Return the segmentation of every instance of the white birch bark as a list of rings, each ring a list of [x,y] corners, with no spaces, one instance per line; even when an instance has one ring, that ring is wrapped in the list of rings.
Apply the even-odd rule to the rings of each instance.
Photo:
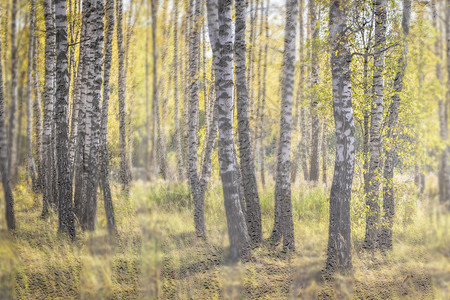
[[[350,211],[351,193],[355,159],[355,129],[353,121],[353,114],[351,94],[351,55],[349,50],[347,29],[347,13],[350,8],[347,0],[332,0],[330,6],[330,21],[329,25],[331,61],[333,93],[333,105],[336,136],[336,153],[335,166],[330,198],[329,235],[327,253],[326,271],[331,272],[345,272],[352,269],[351,248],[351,234]]]
[[[7,140],[5,124],[5,112],[3,86],[3,70],[1,62],[0,64],[0,173],[3,189],[5,200],[5,216],[8,230],[15,230],[16,225],[15,221],[14,208],[14,200],[13,195],[9,181],[8,169],[6,163],[8,159]],[[0,58],[1,56],[1,42],[0,44]]]
[[[240,167],[242,176],[246,207],[246,218],[249,235],[252,243],[256,245],[262,241],[262,236],[261,213],[252,152],[252,143],[250,137],[249,106],[249,95],[247,87],[246,70],[246,40],[245,36],[246,32],[246,0],[235,0],[235,9],[236,13],[235,26],[235,62],[237,110],[239,141]]]
[[[219,149],[219,156],[220,174],[222,181],[230,247],[230,259],[233,261],[249,259],[250,251],[247,227],[239,199],[239,191],[236,172],[238,171],[233,158],[233,151],[234,147],[233,138],[233,54],[232,27],[232,18],[231,14],[232,10],[231,0],[218,0],[218,6],[219,32],[215,49],[219,51],[219,61],[215,76],[216,84],[216,92],[218,104]]]
[[[58,189],[58,211],[59,221],[58,232],[67,233],[72,240],[75,239],[75,229],[72,199],[72,180],[69,161],[69,117],[68,113],[69,107],[69,84],[68,61],[67,50],[68,52],[67,27],[66,0],[55,0],[56,38],[56,53],[57,57],[56,80],[56,104],[55,109],[56,131],[56,147],[57,167]]]
[[[281,85],[282,93],[281,105],[280,136],[278,145],[275,196],[275,216],[274,225],[271,238],[273,243],[278,243],[281,238],[283,238],[283,247],[284,251],[295,251],[294,229],[293,228],[291,194],[290,172],[291,164],[290,158],[293,117],[292,119],[293,96],[295,69],[295,60],[296,22],[298,14],[298,5],[296,0],[287,0],[286,5],[285,37],[284,46],[283,65]]]
[[[383,101],[384,81],[383,76],[385,64],[384,59],[384,50],[386,43],[386,18],[387,0],[376,0],[374,3],[375,25],[375,45],[373,81],[373,99],[371,109],[370,127],[369,154],[370,159],[369,164],[368,182],[369,182],[368,192],[366,196],[366,204],[369,208],[366,217],[366,228],[364,246],[367,249],[374,249],[377,245],[380,216],[379,191],[380,187],[381,171],[382,132],[383,112]]]
[[[394,81],[394,93],[390,107],[387,122],[387,137],[391,139],[393,144],[387,152],[384,169],[383,204],[383,215],[379,237],[378,246],[383,249],[392,249],[392,231],[395,212],[395,202],[393,182],[395,161],[397,156],[396,145],[395,145],[397,137],[396,129],[398,121],[399,108],[401,103],[400,95],[403,89],[403,80],[407,63],[407,58],[408,48],[407,39],[409,32],[409,28],[411,12],[411,0],[403,0],[403,15],[402,19],[403,41],[403,45],[402,54],[398,62],[399,69],[396,74]]]

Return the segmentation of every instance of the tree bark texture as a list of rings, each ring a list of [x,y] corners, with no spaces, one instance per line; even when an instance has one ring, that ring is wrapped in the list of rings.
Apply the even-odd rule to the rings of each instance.
[[[349,3],[345,0],[332,0],[330,6],[330,20],[329,24],[333,94],[333,105],[336,135],[336,155],[334,172],[330,196],[329,237],[328,241],[326,269],[329,272],[345,272],[352,269],[351,248],[351,232],[350,211],[351,193],[355,159],[355,129],[353,121],[353,114],[351,94],[351,55],[349,50],[347,28],[347,13],[349,9]]]
[[[373,83],[373,99],[371,107],[370,128],[369,151],[369,166],[368,179],[369,185],[366,197],[366,204],[368,208],[366,219],[366,227],[364,245],[365,249],[374,249],[377,245],[380,216],[379,192],[381,179],[381,168],[382,136],[383,108],[383,101],[384,81],[383,76],[385,64],[384,59],[384,50],[386,43],[386,18],[387,0],[376,0],[374,3],[375,25],[375,47],[374,60]]]
[[[72,179],[70,171],[69,156],[69,124],[68,120],[69,98],[69,84],[68,61],[67,50],[68,52],[67,29],[66,0],[55,0],[56,40],[56,53],[57,57],[56,78],[56,104],[55,108],[56,132],[56,147],[57,167],[58,189],[58,216],[59,224],[58,231],[69,235],[72,240],[75,238],[75,229],[72,199]]]
[[[282,79],[282,89],[280,131],[279,145],[277,149],[277,164],[275,194],[275,219],[272,234],[272,240],[275,244],[283,237],[283,249],[286,251],[295,251],[295,245],[292,212],[290,174],[290,162],[292,115],[294,81],[295,73],[295,52],[296,30],[296,22],[298,14],[298,5],[296,0],[288,0],[286,4],[286,13],[285,34]]]
[[[262,234],[261,215],[259,199],[252,152],[252,145],[250,137],[249,106],[249,96],[247,87],[246,72],[246,40],[245,36],[246,32],[246,0],[235,0],[236,15],[235,24],[235,60],[237,107],[239,142],[240,167],[242,176],[246,207],[246,218],[249,236],[253,244],[259,244],[262,240]]]

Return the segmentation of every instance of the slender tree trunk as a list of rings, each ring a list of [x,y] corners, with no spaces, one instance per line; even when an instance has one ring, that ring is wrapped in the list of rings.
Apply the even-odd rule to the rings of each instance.
[[[75,164],[77,160],[77,155],[82,146],[80,143],[80,135],[84,134],[84,123],[85,121],[83,115],[85,112],[84,108],[85,82],[83,76],[85,76],[86,68],[84,60],[86,56],[87,34],[86,16],[83,13],[80,35],[79,57],[78,68],[76,73],[76,77],[74,77],[74,84],[72,102],[72,113],[69,150],[69,155],[71,166],[71,172],[76,174],[77,167]],[[83,4],[85,9],[86,4]]]
[[[178,77],[178,62],[179,64],[178,55],[178,9],[177,0],[174,0],[174,50],[173,66],[174,78],[174,87],[175,125],[175,143],[177,163],[178,176],[179,180],[183,180],[185,177],[184,171],[185,169],[182,154],[181,133],[180,126],[179,113],[180,109],[178,90],[178,84],[179,86]]]
[[[251,34],[250,38],[251,42],[249,45],[250,50],[249,53],[249,66],[248,73],[250,77],[247,79],[249,83],[248,85],[249,93],[249,105],[250,117],[253,121],[256,109],[255,108],[259,104],[255,100],[255,71],[257,70],[255,66],[256,64],[255,60],[256,54],[256,45],[257,35],[258,21],[259,17],[258,14],[260,10],[260,6],[263,0],[255,0],[254,12],[251,12],[251,19],[254,20],[251,24],[252,28],[251,30]]]
[[[368,178],[369,184],[368,194],[366,196],[366,205],[369,207],[366,218],[366,228],[364,246],[367,249],[373,250],[377,245],[380,216],[379,194],[381,170],[382,132],[383,110],[383,98],[384,82],[383,75],[385,63],[383,50],[386,43],[386,18],[387,0],[376,0],[374,7],[375,13],[375,50],[374,61],[373,84],[373,100],[371,110],[369,150],[370,157]]]
[[[259,136],[260,134],[259,129],[260,129],[259,122],[261,113],[262,95],[262,67],[263,57],[262,59],[264,44],[265,43],[259,42],[258,52],[257,67],[257,87],[258,89],[256,107],[256,117],[249,116],[250,120],[253,121],[253,129],[252,142],[253,140],[252,148],[252,152],[255,162],[258,158],[258,144],[260,141]],[[259,38],[261,39],[263,35],[264,31],[265,21],[264,10],[265,12],[264,4],[264,0],[261,0],[261,5],[260,10],[261,8],[259,27]],[[255,163],[255,174],[257,171]]]
[[[36,158],[37,171],[38,171],[37,183],[35,189],[36,192],[43,192],[45,171],[43,167],[42,137],[43,132],[42,111],[42,103],[41,96],[39,75],[36,61],[37,61],[39,45],[39,40],[35,39],[36,44],[34,48],[33,67],[34,72],[33,81],[34,103],[33,102],[34,128],[34,155]]]
[[[216,98],[214,84],[210,86],[209,97],[209,102],[212,103],[212,107],[211,112],[212,114],[209,125],[210,129],[207,136],[204,149],[205,149],[202,161],[201,172],[199,181],[201,194],[204,200],[207,185],[210,179],[212,164],[212,156],[217,136],[218,124],[218,111]]]
[[[447,83],[446,104],[447,108],[450,104],[450,48],[450,1],[448,0],[446,2],[446,37],[447,67]],[[446,185],[447,183],[446,190],[447,196],[445,200],[448,209],[450,206],[450,166],[447,161],[446,170]],[[446,123],[445,125],[447,126],[448,120],[448,112],[446,109],[445,119]],[[447,153],[449,152],[447,144],[446,149]],[[424,183],[421,188],[424,189]]]
[[[188,166],[189,178],[194,201],[194,217],[196,232],[198,237],[204,237],[205,233],[204,214],[203,210],[204,206],[204,197],[202,197],[201,191],[199,183],[199,178],[197,166],[198,162],[198,131],[199,95],[199,65],[198,54],[200,50],[200,44],[199,37],[200,33],[199,20],[201,17],[200,12],[201,8],[200,6],[201,0],[191,0],[190,5],[194,11],[193,19],[190,23],[191,28],[190,33],[189,62],[189,76],[190,80],[189,95],[189,118],[188,151]]]
[[[90,121],[87,106],[87,72],[88,68],[87,59],[87,51],[88,43],[85,42],[80,45],[80,53],[78,77],[78,82],[79,88],[77,97],[78,105],[78,110],[77,115],[80,120],[77,126],[76,132],[72,132],[73,141],[75,149],[74,158],[75,183],[74,202],[75,212],[81,225],[84,226],[85,222],[84,217],[86,202],[85,192],[86,188],[86,169],[89,165],[87,160],[88,156],[87,152],[89,140],[89,136],[87,135],[88,125]],[[82,41],[87,41],[89,36],[88,29],[88,16],[90,9],[90,1],[84,1],[82,9],[83,13],[82,21],[81,36]]]
[[[16,227],[14,211],[14,200],[12,191],[10,185],[7,166],[8,157],[7,144],[6,130],[5,125],[5,110],[4,103],[3,82],[2,65],[0,62],[0,172],[5,200],[5,214],[7,225],[8,230],[15,230]],[[1,42],[0,44],[0,58],[1,56]]]
[[[17,150],[16,137],[18,133],[16,128],[18,120],[17,116],[18,96],[18,82],[17,49],[16,35],[17,19],[17,10],[18,0],[12,0],[11,17],[11,85],[10,89],[11,95],[10,109],[10,113],[8,140],[8,150],[10,154],[8,157],[8,174],[10,175],[10,179],[15,183],[16,178]]]
[[[30,0],[30,13],[29,36],[28,63],[27,68],[27,172],[28,176],[32,179],[32,183],[33,189],[36,185],[36,171],[33,158],[32,151],[33,136],[32,131],[33,118],[32,111],[32,94],[33,80],[32,76],[33,68],[34,44],[34,27],[35,19],[34,15],[35,7],[35,0]]]
[[[161,116],[160,109],[160,101],[158,95],[159,94],[158,87],[158,70],[157,66],[158,60],[158,55],[156,42],[157,28],[157,13],[158,5],[157,0],[152,0],[152,42],[153,64],[153,116],[156,121],[157,145],[157,154],[158,158],[159,172],[164,179],[168,178],[167,177],[167,169],[165,155],[165,145],[163,133]],[[163,55],[163,64],[165,59],[165,55]],[[163,35],[166,36],[165,32]],[[163,99],[164,101],[164,94]]]
[[[319,182],[319,146],[320,124],[317,110],[318,98],[315,90],[317,87],[319,80],[319,49],[318,45],[319,41],[319,31],[318,20],[316,10],[316,0],[310,0],[309,4],[310,24],[312,37],[311,38],[311,87],[313,91],[311,95],[311,128],[312,132],[311,139],[311,146],[310,165],[309,180],[315,182]]]
[[[230,247],[230,259],[236,262],[239,258],[242,260],[248,260],[250,255],[250,247],[248,234],[244,216],[239,199],[239,189],[236,177],[238,171],[233,159],[233,150],[234,146],[233,139],[233,71],[232,10],[231,1],[225,0],[218,0],[218,14],[220,33],[217,39],[217,46],[212,49],[219,52],[219,61],[215,76],[218,107],[219,147],[219,156],[220,174],[223,186],[223,192],[227,222]]]
[[[120,181],[125,192],[128,196],[129,192],[130,167],[128,163],[127,153],[126,120],[126,80],[125,59],[123,27],[123,0],[116,0],[117,24],[117,36],[118,58],[118,77],[119,111],[119,138],[120,160]]]
[[[363,158],[364,162],[363,166],[364,182],[364,194],[368,195],[369,189],[369,148],[370,130],[369,126],[370,122],[370,115],[368,109],[364,109],[363,114],[363,129],[364,133],[363,142]],[[368,49],[366,49],[364,59],[363,83],[364,95],[364,99],[370,99],[369,95],[368,70]]]
[[[290,160],[291,136],[292,118],[293,94],[295,71],[295,52],[296,30],[296,21],[298,13],[297,0],[288,0],[286,4],[286,13],[285,34],[282,77],[282,99],[281,108],[280,135],[277,158],[276,186],[275,187],[275,219],[272,234],[272,242],[276,243],[283,237],[283,249],[286,251],[295,251],[295,245],[292,215],[291,188],[289,177],[291,165]]]
[[[74,217],[72,203],[72,180],[70,172],[68,151],[69,141],[69,129],[68,116],[69,100],[68,102],[69,88],[68,59],[67,54],[68,49],[67,32],[67,25],[66,4],[66,0],[55,0],[56,30],[56,55],[57,53],[56,84],[56,144],[57,167],[58,189],[58,207],[59,224],[58,231],[69,235],[72,240],[75,238],[75,230]]]
[[[146,119],[145,128],[146,132],[145,141],[145,151],[144,166],[146,174],[146,179],[151,181],[151,165],[150,142],[151,137],[150,114],[150,102],[149,79],[149,44],[150,36],[149,32],[148,27],[145,27],[145,79],[144,77],[145,85],[145,91]],[[146,15],[146,19],[150,20],[149,12],[151,8],[151,0],[147,0]],[[105,61],[106,64],[106,58]]]
[[[448,166],[448,148],[447,144],[448,136],[448,129],[446,113],[447,106],[443,99],[441,93],[437,93],[438,107],[440,130],[440,137],[444,144],[444,146],[440,155],[438,179],[439,187],[439,198],[441,203],[446,203],[450,197],[447,193],[447,186],[450,185],[449,181]],[[435,55],[437,56],[438,60],[436,64],[436,78],[442,86],[443,81],[442,66],[440,61],[442,57],[442,50],[441,37],[438,26],[439,18],[437,4],[438,6],[437,0],[432,0],[432,8],[433,26],[435,27],[437,34],[435,42]]]
[[[43,200],[43,204],[42,217],[47,216],[50,206],[54,206],[56,199],[53,198],[53,189],[54,181],[52,169],[53,159],[52,137],[53,115],[53,110],[55,99],[55,65],[56,61],[55,50],[55,39],[54,14],[52,0],[44,0],[44,10],[46,30],[45,49],[45,72],[44,95],[44,110],[43,145],[43,163],[44,177]]]
[[[259,142],[260,150],[259,148],[260,156],[260,171],[261,183],[263,187],[265,184],[265,159],[264,136],[264,132],[263,128],[264,124],[264,114],[266,98],[266,92],[268,61],[268,50],[269,28],[269,17],[268,19],[269,12],[270,0],[267,0],[266,8],[264,13],[265,25],[265,41],[264,52],[263,75],[263,80],[262,95],[260,112],[259,127],[259,131],[260,135],[259,137]]]
[[[235,61],[237,104],[237,115],[238,121],[240,166],[242,175],[246,206],[246,218],[249,235],[252,243],[256,245],[260,243],[262,239],[261,213],[255,173],[250,136],[249,109],[249,98],[246,81],[246,41],[245,37],[246,31],[246,2],[242,0],[235,1],[236,8],[235,33]]]
[[[336,159],[330,198],[329,234],[326,267],[327,272],[345,272],[352,269],[351,248],[351,232],[350,211],[351,193],[355,159],[355,144],[352,102],[351,95],[351,56],[348,45],[347,22],[347,13],[350,9],[348,1],[342,0],[332,0],[330,6],[330,45],[333,88],[333,104],[336,133]]]
[[[321,145],[322,151],[322,183],[325,185],[323,186],[327,186],[327,123],[325,119],[323,120],[322,129],[322,147]]]
[[[108,230],[110,234],[116,234],[117,232],[114,214],[114,210],[113,205],[109,181],[109,157],[107,143],[108,119],[109,102],[110,92],[110,75],[112,56],[112,45],[115,19],[114,16],[114,0],[106,0],[105,9],[106,14],[105,23],[105,51],[104,58],[103,81],[103,102],[102,107],[100,152],[101,162],[101,172],[100,172],[104,203]]]
[[[401,99],[400,97],[403,87],[403,80],[407,62],[407,54],[408,48],[407,41],[407,37],[409,33],[409,27],[411,11],[411,0],[403,0],[403,16],[402,20],[403,38],[403,52],[398,62],[399,70],[396,74],[394,82],[394,93],[389,110],[387,125],[387,137],[392,139],[393,146],[391,146],[389,152],[387,150],[384,171],[384,177],[385,183],[383,189],[383,219],[379,237],[378,246],[383,249],[392,249],[392,230],[395,212],[394,189],[393,185],[394,167],[397,154],[396,147],[396,129],[398,121],[399,108]]]
[[[16,164],[14,165],[14,169],[12,173],[17,175],[13,178],[16,179],[12,182],[13,186],[17,181],[18,179],[18,169],[21,164],[22,166],[22,133],[24,109],[26,109],[26,101],[23,101],[24,97],[24,88],[26,71],[22,71],[19,78],[18,93],[18,104],[17,132],[15,139],[16,147],[17,151]]]
[[[98,172],[98,165],[100,134],[100,118],[101,114],[100,103],[102,88],[102,71],[103,59],[102,54],[104,34],[103,26],[104,12],[104,0],[91,0],[91,10],[88,16],[88,32],[90,39],[86,52],[87,66],[87,89],[88,91],[86,100],[88,109],[87,112],[89,121],[87,131],[89,135],[90,146],[87,150],[87,159],[88,165],[85,170],[86,174],[86,191],[85,195],[86,199],[85,216],[85,229],[93,231],[95,228],[95,224],[97,204]]]
[[[298,171],[299,157],[303,163],[303,155],[304,149],[302,143],[304,138],[303,133],[304,128],[303,127],[302,121],[304,117],[304,107],[302,106],[303,98],[304,69],[304,38],[303,17],[304,1],[300,0],[299,5],[299,33],[300,37],[299,42],[299,49],[300,71],[300,75],[298,87],[295,107],[296,111],[294,125],[295,123],[295,130],[298,131],[297,138],[298,139],[296,152],[294,154],[294,159],[291,172],[291,182],[295,183]]]

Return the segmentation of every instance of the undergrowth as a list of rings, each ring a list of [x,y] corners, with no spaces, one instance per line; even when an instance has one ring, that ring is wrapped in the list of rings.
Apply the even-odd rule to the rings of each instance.
[[[293,185],[292,192],[296,253],[284,254],[279,247],[272,247],[266,242],[252,252],[252,261],[245,264],[230,265],[226,261],[228,242],[221,186],[217,180],[212,180],[207,193],[205,207],[205,219],[207,227],[207,240],[197,239],[193,225],[193,206],[187,185],[160,181],[150,184],[134,183],[129,199],[125,198],[117,188],[113,189],[119,236],[113,239],[108,236],[102,203],[100,194],[96,232],[84,233],[78,227],[76,241],[72,243],[56,233],[57,217],[53,214],[46,220],[40,219],[40,199],[23,184],[15,187],[17,228],[15,233],[6,232],[3,218],[0,224],[0,299],[241,299],[245,298],[258,299],[447,299],[450,292],[450,241],[449,232],[450,218],[448,213],[443,213],[436,198],[436,180],[430,176],[424,195],[417,195],[412,183],[400,178],[396,184],[396,220],[394,230],[394,250],[386,253],[368,253],[362,249],[365,221],[365,205],[359,182],[355,183],[352,202],[352,236],[354,273],[348,276],[336,275],[332,281],[323,281],[322,270],[325,265],[328,227],[329,191],[326,187],[303,183]],[[269,237],[273,223],[273,183],[259,189],[265,239]],[[5,209],[2,201],[0,210]]]

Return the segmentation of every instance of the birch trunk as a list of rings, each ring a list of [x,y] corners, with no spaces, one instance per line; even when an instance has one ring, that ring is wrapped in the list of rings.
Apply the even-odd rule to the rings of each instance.
[[[363,156],[364,162],[363,166],[364,182],[364,194],[368,195],[369,189],[369,148],[370,130],[369,125],[370,119],[370,115],[368,110],[364,108],[363,115],[363,130],[364,134],[363,141]],[[369,87],[368,78],[368,49],[365,50],[364,63],[363,79],[364,99],[370,99],[368,85]]]
[[[446,104],[447,108],[450,103],[450,1],[448,0],[446,2],[446,41],[447,63],[447,83]],[[450,169],[449,171],[450,166],[447,161],[446,170],[446,185],[447,183],[446,190],[447,196],[445,200],[446,201],[445,205],[450,206]],[[448,117],[447,112],[445,116],[446,124],[447,127]],[[448,155],[449,150],[448,149],[448,145],[446,145],[446,150]],[[422,184],[421,187],[422,191],[424,188],[424,184]]]
[[[204,206],[204,197],[202,195],[199,183],[199,178],[197,166],[198,162],[198,127],[199,99],[199,65],[198,54],[200,50],[200,44],[199,37],[200,33],[199,20],[201,18],[200,13],[200,0],[195,1],[191,0],[190,5],[194,11],[193,19],[190,23],[191,28],[190,33],[189,60],[189,76],[190,80],[189,93],[189,110],[188,155],[188,168],[191,191],[193,195],[195,209],[194,212],[194,219],[196,231],[198,237],[204,237],[205,233],[204,214],[203,210]]]
[[[300,158],[303,164],[303,155],[304,149],[302,144],[303,138],[303,131],[302,120],[304,117],[304,108],[302,104],[303,100],[303,94],[304,72],[304,55],[303,42],[304,38],[303,17],[304,1],[300,0],[299,5],[299,49],[300,71],[300,75],[296,99],[295,110],[296,110],[294,123],[296,132],[298,132],[297,137],[298,141],[296,151],[294,154],[294,159],[291,171],[291,182],[295,183],[297,177],[299,161]]]
[[[162,126],[162,118],[161,120],[159,93],[158,86],[160,86],[162,82],[158,85],[158,55],[156,42],[157,32],[157,13],[158,7],[157,0],[152,0],[152,42],[153,64],[153,104],[153,116],[156,120],[157,148],[157,153],[159,169],[159,172],[163,179],[166,179],[167,175],[165,153],[165,145]],[[162,99],[166,99],[161,91]],[[163,64],[166,57],[163,57]],[[161,89],[164,90],[163,86]]]
[[[280,122],[280,135],[277,158],[276,184],[275,189],[275,219],[272,234],[272,242],[277,243],[283,238],[283,251],[295,251],[295,245],[292,212],[290,175],[291,164],[290,160],[292,116],[293,94],[295,71],[295,52],[296,30],[296,22],[298,14],[297,0],[287,0],[286,7],[285,39],[284,44],[282,79],[281,119]]]
[[[351,248],[351,234],[350,211],[351,193],[355,159],[355,144],[352,102],[351,95],[351,55],[349,50],[347,30],[347,13],[350,9],[347,0],[332,0],[330,7],[330,44],[333,93],[333,105],[336,135],[336,153],[335,166],[330,196],[329,237],[328,241],[326,271],[331,272],[345,272],[352,269]]]
[[[307,124],[306,119],[306,112],[304,107],[302,107],[301,110],[300,114],[301,114],[300,118],[301,134],[301,147],[302,151],[301,152],[301,156],[303,175],[305,181],[309,180],[309,176],[307,162],[308,153],[307,140],[307,132],[306,128]]]
[[[2,65],[0,62],[0,172],[5,200],[5,216],[8,230],[15,230],[16,225],[15,221],[14,208],[14,200],[12,191],[10,185],[7,166],[8,157],[7,142],[6,130],[5,125],[5,108],[4,103],[3,82]],[[0,58],[1,56],[1,42],[0,44]]]
[[[53,111],[55,99],[55,65],[56,61],[55,50],[55,30],[53,5],[52,0],[44,0],[44,10],[46,31],[45,48],[45,72],[44,95],[44,110],[43,143],[43,163],[44,177],[43,200],[42,218],[48,215],[50,206],[54,206],[57,200],[53,198],[53,187],[54,183],[53,172],[53,156],[52,137],[53,115]]]
[[[33,123],[32,104],[32,94],[33,80],[32,76],[33,70],[34,43],[35,12],[35,0],[30,0],[30,13],[29,36],[28,63],[27,68],[27,175],[31,178],[32,182],[33,189],[35,189],[37,183],[36,178],[36,170],[33,158],[32,151],[33,138],[32,127]]]
[[[387,137],[392,139],[393,146],[391,146],[389,152],[387,150],[384,171],[384,179],[385,181],[383,189],[383,216],[381,226],[378,246],[383,249],[392,249],[392,230],[395,212],[395,203],[393,182],[394,172],[394,167],[397,155],[396,147],[395,143],[397,138],[396,129],[398,121],[399,108],[401,103],[400,95],[403,89],[403,80],[407,63],[407,54],[408,50],[407,37],[409,33],[409,27],[411,12],[411,0],[403,0],[403,15],[402,19],[403,39],[403,52],[398,62],[399,70],[396,74],[394,82],[394,93],[389,110],[387,125]]]
[[[373,99],[371,108],[370,129],[369,152],[370,157],[368,179],[369,185],[368,192],[366,196],[366,204],[368,208],[366,219],[366,226],[364,246],[367,249],[373,250],[377,245],[380,216],[379,191],[380,186],[381,168],[382,134],[383,108],[383,98],[384,82],[383,75],[385,63],[383,50],[386,43],[386,18],[387,0],[376,0],[374,5],[375,23],[375,50],[374,61],[373,84]]]
[[[78,100],[78,117],[80,120],[77,126],[76,132],[72,132],[73,141],[76,148],[74,154],[75,186],[74,199],[75,213],[83,227],[85,223],[83,219],[86,200],[85,196],[86,183],[85,176],[86,163],[88,156],[86,153],[88,136],[87,135],[87,125],[90,120],[87,111],[87,103],[86,99],[87,95],[87,49],[88,43],[85,42],[80,45],[80,55],[78,77],[79,90],[77,96]],[[88,39],[88,16],[90,8],[90,1],[84,1],[82,7],[83,15],[81,32],[82,32],[80,40],[86,41]]]
[[[320,127],[320,123],[317,110],[318,100],[316,93],[317,86],[319,82],[319,49],[318,45],[319,41],[319,30],[316,4],[316,0],[309,0],[309,7],[311,34],[311,86],[312,90],[311,99],[311,146],[310,163],[309,180],[315,182],[319,182],[319,145]]]
[[[249,235],[252,243],[256,245],[262,241],[262,234],[261,215],[259,199],[254,166],[250,136],[249,109],[249,96],[247,87],[246,72],[246,2],[243,0],[236,0],[235,5],[236,16],[235,23],[235,62],[237,105],[237,115],[238,121],[239,143],[240,165],[242,176],[246,207],[246,218]]]
[[[443,99],[442,95],[439,92],[437,96],[438,104],[438,112],[440,128],[440,137],[444,145],[444,146],[440,155],[438,179],[439,191],[439,198],[441,203],[446,203],[450,196],[447,192],[448,187],[450,184],[448,170],[448,148],[447,144],[448,136],[448,129],[446,112],[447,106]],[[436,78],[442,86],[443,80],[442,67],[441,63],[442,55],[441,35],[439,31],[438,25],[440,17],[438,16],[437,0],[432,1],[433,26],[436,30],[437,35],[435,42],[435,55],[437,56],[436,71]]]
[[[179,180],[183,180],[185,177],[184,171],[185,169],[182,154],[181,134],[180,125],[179,115],[180,107],[178,91],[178,84],[179,86],[178,77],[178,62],[179,64],[178,55],[178,6],[176,3],[177,0],[174,0],[174,50],[173,66],[174,76],[174,87],[175,125],[175,143],[177,163],[178,176]]]
[[[114,16],[114,0],[106,0],[105,7],[106,16],[105,21],[105,51],[104,58],[103,81],[103,98],[101,123],[100,148],[101,168],[100,173],[104,204],[108,230],[110,234],[116,234],[117,232],[109,180],[109,157],[107,143],[108,119],[110,88],[110,75],[112,56],[112,45],[115,19]]]
[[[123,25],[123,0],[117,0],[116,4],[117,22],[117,36],[118,58],[118,84],[119,106],[119,137],[120,159],[120,181],[126,194],[128,195],[130,182],[129,183],[130,172],[127,155],[127,148],[126,141],[127,143],[126,130],[126,81],[125,58],[124,44]]]
[[[56,51],[57,57],[56,80],[56,105],[55,109],[56,129],[56,145],[57,167],[58,189],[58,208],[59,224],[58,231],[69,235],[72,240],[75,238],[75,228],[72,201],[72,180],[70,172],[69,155],[69,124],[68,119],[69,97],[69,84],[68,63],[67,50],[68,52],[67,29],[66,0],[55,0],[56,30]]]
[[[322,152],[322,182],[325,187],[327,186],[327,141],[326,143],[327,135],[327,123],[325,119],[323,120],[322,129],[322,146],[321,144]]]
[[[71,131],[69,149],[69,155],[71,166],[71,172],[75,174],[77,167],[75,164],[80,147],[79,141],[81,128],[83,127],[84,117],[82,116],[84,113],[84,92],[85,88],[83,78],[85,75],[85,65],[84,61],[86,54],[86,42],[85,40],[87,35],[86,28],[86,17],[83,13],[80,35],[79,57],[78,68],[76,73],[76,77],[74,77],[74,89],[72,100],[73,101],[72,110]],[[85,3],[83,6],[86,7]]]
[[[230,259],[236,262],[239,258],[242,260],[248,260],[250,255],[249,239],[244,216],[239,199],[239,190],[236,173],[238,171],[233,159],[233,150],[234,146],[233,139],[233,52],[232,29],[232,6],[230,0],[218,0],[218,14],[220,33],[217,39],[217,45],[214,50],[219,51],[219,61],[215,76],[216,84],[216,92],[218,104],[219,149],[219,155],[220,175],[222,180],[224,201],[226,214],[230,247]]]
[[[267,71],[268,61],[268,50],[269,28],[269,17],[268,19],[269,12],[270,0],[267,0],[266,7],[264,15],[265,23],[265,44],[264,48],[263,79],[262,96],[260,113],[259,128],[260,136],[258,137],[260,141],[259,142],[260,150],[259,148],[260,156],[260,171],[261,183],[264,187],[265,183],[265,159],[264,136],[264,132],[263,128],[264,124],[264,114],[266,98]]]
[[[258,160],[258,144],[260,140],[259,137],[260,134],[259,129],[260,129],[259,122],[261,113],[262,99],[262,67],[263,57],[262,59],[264,44],[265,43],[259,42],[258,52],[257,67],[257,87],[258,89],[256,107],[256,117],[249,116],[250,120],[253,120],[253,129],[252,142],[253,140],[252,147],[252,152],[254,160]],[[264,31],[265,22],[264,10],[265,12],[264,4],[264,0],[261,0],[261,8],[259,27],[259,38],[261,39],[263,35]],[[255,173],[257,172],[256,165],[255,166]]]
[[[85,170],[86,174],[86,186],[85,229],[92,231],[95,229],[95,223],[97,204],[98,172],[98,165],[100,134],[100,118],[101,112],[100,107],[100,103],[102,88],[102,71],[103,59],[102,54],[104,34],[103,26],[104,12],[104,0],[91,0],[91,10],[88,16],[88,32],[90,39],[86,52],[87,64],[87,88],[88,92],[86,100],[87,102],[87,119],[91,121],[88,124],[87,131],[89,135],[89,141],[90,147],[87,148],[87,159],[88,165]]]
[[[18,0],[13,0],[11,10],[11,85],[10,90],[11,94],[10,111],[10,117],[8,125],[8,150],[10,154],[8,157],[8,172],[10,179],[14,182],[16,178],[17,152],[16,135],[17,137],[17,128],[16,128],[18,120],[17,116],[18,96],[18,83],[17,48],[16,36],[17,26],[17,10]]]
[[[35,39],[36,44],[34,48],[33,68],[34,72],[33,79],[33,86],[34,100],[33,104],[34,126],[34,154],[36,158],[36,162],[38,173],[37,179],[37,183],[35,191],[42,193],[44,185],[44,173],[45,171],[43,167],[42,137],[43,132],[42,111],[42,103],[38,70],[36,61],[37,61],[39,45],[39,40]]]

